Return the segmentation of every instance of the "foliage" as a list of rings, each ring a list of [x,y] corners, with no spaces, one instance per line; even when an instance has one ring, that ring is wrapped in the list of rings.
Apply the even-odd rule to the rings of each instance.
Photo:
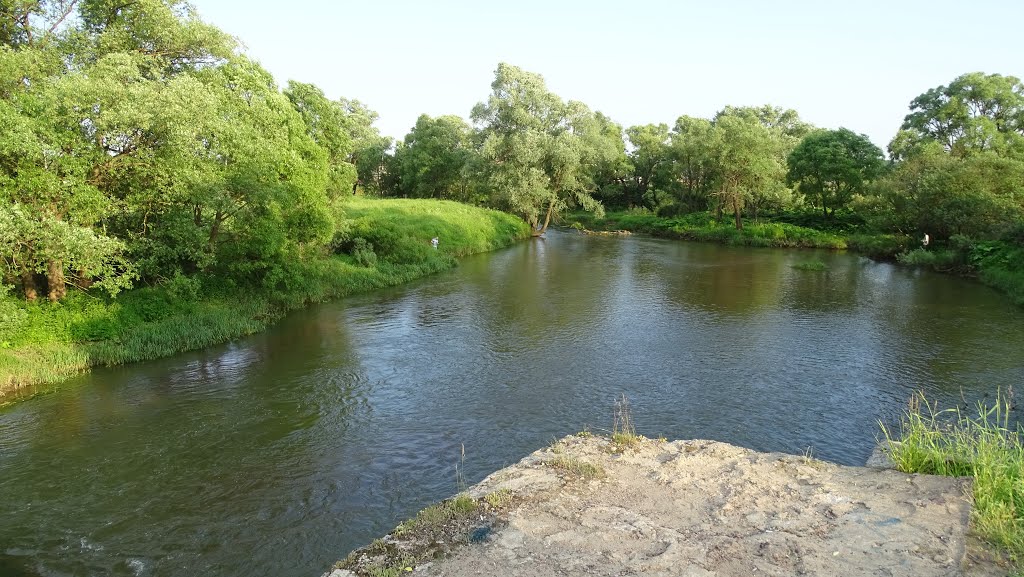
[[[502,62],[496,71],[491,94],[487,102],[477,104],[472,111],[472,119],[481,130],[481,156],[486,162],[485,175],[496,205],[521,215],[536,233],[543,233],[553,217],[573,204],[599,213],[604,209],[592,195],[595,189],[594,178],[601,150],[593,145],[605,135],[589,110],[580,102],[563,103],[559,97],[548,91],[542,77]]]
[[[410,133],[405,137],[403,145],[396,150],[395,161],[399,174],[399,189],[402,194],[415,198],[432,198],[458,200],[465,202],[475,201],[477,186],[471,177],[475,151],[472,146],[472,128],[458,116],[444,116],[437,118],[421,115]]]
[[[847,129],[841,128],[837,130],[812,132],[789,154],[787,182],[799,185],[799,191],[809,199],[812,205],[821,208],[826,217],[834,215],[837,209],[845,209],[855,194],[863,194],[867,184],[881,173],[883,165],[882,151],[871,143],[865,135],[858,135]]]
[[[616,213],[608,213],[603,219],[596,219],[583,214],[573,214],[572,218],[588,229],[597,230],[626,230],[654,235],[660,237],[735,245],[765,247],[785,247],[843,249],[847,248],[846,240],[840,236],[817,230],[779,222],[763,222],[746,226],[740,230],[731,225],[718,222],[713,214],[707,212],[693,213],[678,217],[667,218],[648,214]]]
[[[1024,553],[1024,447],[1019,426],[1016,430],[1009,427],[1012,395],[999,394],[991,407],[979,402],[976,407],[976,415],[965,414],[958,408],[940,411],[936,404],[929,404],[922,393],[913,398],[897,429],[882,426],[890,457],[903,472],[973,477],[973,526],[983,538],[1006,549],[1019,561]]]
[[[937,239],[947,239],[954,235],[964,235],[976,238],[997,238],[1024,221],[1024,161],[1000,157],[992,153],[981,153],[960,159],[934,148],[903,161],[887,176],[879,181],[873,196],[860,202],[860,208],[877,227],[920,236],[926,233]]]
[[[928,143],[936,143],[946,152],[958,157],[965,157],[980,152],[990,152],[1003,156],[1024,158],[1024,85],[1017,77],[973,72],[958,77],[949,84],[930,89],[913,100],[910,105],[911,113],[906,116],[901,130],[890,145],[890,154],[894,159],[904,160],[916,154]]]
[[[113,298],[95,298],[76,291],[60,302],[31,303],[0,295],[0,341],[0,375],[0,396],[30,384],[54,383],[96,365],[114,365],[165,356],[208,346],[261,330],[288,311],[305,304],[397,284],[452,267],[455,257],[498,248],[530,234],[524,222],[510,215],[448,202],[421,200],[377,200],[354,198],[345,205],[362,229],[375,231],[374,239],[387,249],[374,248],[380,255],[374,265],[366,242],[361,264],[357,255],[324,256],[292,264],[287,280],[273,287],[246,287],[225,283],[219,275],[177,275],[153,287],[137,288]],[[429,239],[438,235],[442,241],[437,251],[430,248]],[[359,241],[348,241],[340,246],[360,247]]]

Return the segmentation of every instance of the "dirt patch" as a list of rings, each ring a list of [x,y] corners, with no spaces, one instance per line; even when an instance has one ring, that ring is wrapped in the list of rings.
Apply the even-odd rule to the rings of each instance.
[[[966,479],[906,474],[884,469],[840,466],[799,456],[757,452],[713,441],[640,442],[625,450],[604,438],[568,438],[486,478],[461,498],[468,514],[442,531],[441,543],[434,533],[401,527],[379,543],[359,551],[340,564],[334,576],[415,574],[444,576],[493,575],[527,576],[568,575],[740,576],[761,575],[909,576],[1006,575],[990,558],[969,553],[970,482]],[[365,551],[377,547],[372,563]]]

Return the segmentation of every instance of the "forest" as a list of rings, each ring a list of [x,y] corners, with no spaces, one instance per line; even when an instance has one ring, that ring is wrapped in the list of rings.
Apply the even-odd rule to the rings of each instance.
[[[401,142],[380,135],[372,108],[355,99],[331,99],[315,85],[290,80],[283,88],[226,33],[200,20],[188,4],[177,0],[13,0],[0,3],[0,357],[1,386],[56,379],[89,366],[150,358],[254,332],[291,308],[369,287],[392,284],[453,265],[455,256],[502,246],[556,224],[584,227],[623,226],[673,237],[772,246],[851,248],[878,257],[977,276],[1024,303],[1024,84],[1017,77],[970,72],[915,97],[886,154],[854,129],[819,129],[785,108],[724,106],[712,119],[681,116],[670,124],[624,127],[581,102],[564,100],[547,89],[543,77],[502,62],[469,117],[422,115]],[[369,204],[368,196],[453,201],[434,205]],[[443,226],[449,240],[436,252],[426,243]]]

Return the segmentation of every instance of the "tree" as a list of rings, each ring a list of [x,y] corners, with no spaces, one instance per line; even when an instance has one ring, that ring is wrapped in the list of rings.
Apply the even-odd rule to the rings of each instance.
[[[327,193],[333,200],[351,191],[357,179],[356,167],[349,161],[355,149],[352,136],[346,129],[347,122],[346,111],[339,102],[330,101],[316,85],[290,81],[283,92],[302,117],[307,129],[307,134],[327,152],[328,173]]]
[[[1002,157],[993,152],[978,153],[959,159],[936,146],[926,148],[896,166],[894,170],[878,182],[868,207],[878,225],[908,234],[920,235],[927,232],[935,240],[944,240],[956,234],[975,238],[994,238],[1024,223],[1024,161]]]
[[[721,134],[716,132],[711,121],[682,115],[676,122],[670,137],[671,141],[669,152],[672,156],[676,183],[677,202],[688,211],[707,210],[711,196],[717,188],[720,172],[716,155],[720,145],[715,140]]]
[[[468,168],[473,153],[472,140],[472,128],[462,119],[456,116],[445,116],[434,118],[424,114],[418,118],[416,124],[404,140],[403,146],[397,150],[395,156],[400,176],[402,192],[412,197],[423,198],[453,199],[467,202],[471,200],[471,186]]]
[[[756,202],[756,195],[763,195],[780,187],[785,173],[784,164],[779,157],[780,143],[775,135],[764,125],[749,117],[725,114],[718,117],[714,123],[716,149],[716,158],[720,172],[718,196],[722,204],[732,208],[736,230],[742,230],[742,211],[747,202]]]
[[[867,184],[880,174],[884,164],[882,151],[870,142],[866,135],[858,135],[847,129],[841,128],[837,130],[824,130],[811,133],[789,154],[787,181],[790,185],[796,184],[812,205],[820,208],[825,217],[831,217],[837,209],[845,209],[855,194],[862,194]]]
[[[577,204],[587,210],[602,212],[601,205],[591,194],[594,189],[594,153],[591,141],[585,138],[586,127],[584,122],[591,113],[580,103],[563,103],[559,97],[548,91],[542,77],[502,62],[496,71],[491,94],[487,102],[476,104],[471,116],[480,131],[481,155],[486,162],[486,179],[497,204],[522,216],[531,226],[536,234],[543,234],[554,216],[571,204]]]
[[[991,151],[1004,156],[1024,157],[1024,85],[1017,77],[975,72],[962,75],[948,85],[934,88],[915,98],[910,105],[911,113],[906,116],[900,132],[890,145],[890,154],[895,160],[903,159],[913,154],[922,143],[929,141],[937,142],[948,152],[959,157],[985,151]]]
[[[393,144],[392,139],[381,135],[378,128],[373,125],[379,115],[358,100],[342,98],[337,101],[343,111],[343,125],[352,142],[352,152],[349,157],[349,162],[356,167],[358,178],[357,184],[361,184],[371,194],[380,194],[384,188],[385,167]],[[356,190],[354,185],[353,194]]]
[[[668,153],[670,134],[666,124],[648,125],[630,127],[626,131],[632,150],[628,156],[632,169],[632,182],[627,193],[629,206],[647,206],[652,209],[658,207],[657,197],[659,190],[664,191],[672,181],[672,159]]]

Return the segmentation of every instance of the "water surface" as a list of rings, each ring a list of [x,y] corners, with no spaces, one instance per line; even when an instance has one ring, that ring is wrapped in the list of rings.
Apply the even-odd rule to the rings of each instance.
[[[428,504],[457,492],[459,475],[470,483],[567,433],[610,428],[615,397],[627,395],[640,433],[653,437],[717,439],[760,450],[805,453],[845,464],[862,464],[875,444],[879,420],[894,420],[917,388],[945,403],[970,402],[1024,381],[1024,313],[989,288],[956,278],[912,271],[839,253],[736,248],[639,238],[600,238],[553,232],[545,239],[465,260],[456,270],[408,285],[299,311],[263,334],[211,349],[133,366],[97,370],[50,394],[0,410],[0,575],[311,576]],[[813,258],[826,262],[827,271],[802,271],[792,266]]]

